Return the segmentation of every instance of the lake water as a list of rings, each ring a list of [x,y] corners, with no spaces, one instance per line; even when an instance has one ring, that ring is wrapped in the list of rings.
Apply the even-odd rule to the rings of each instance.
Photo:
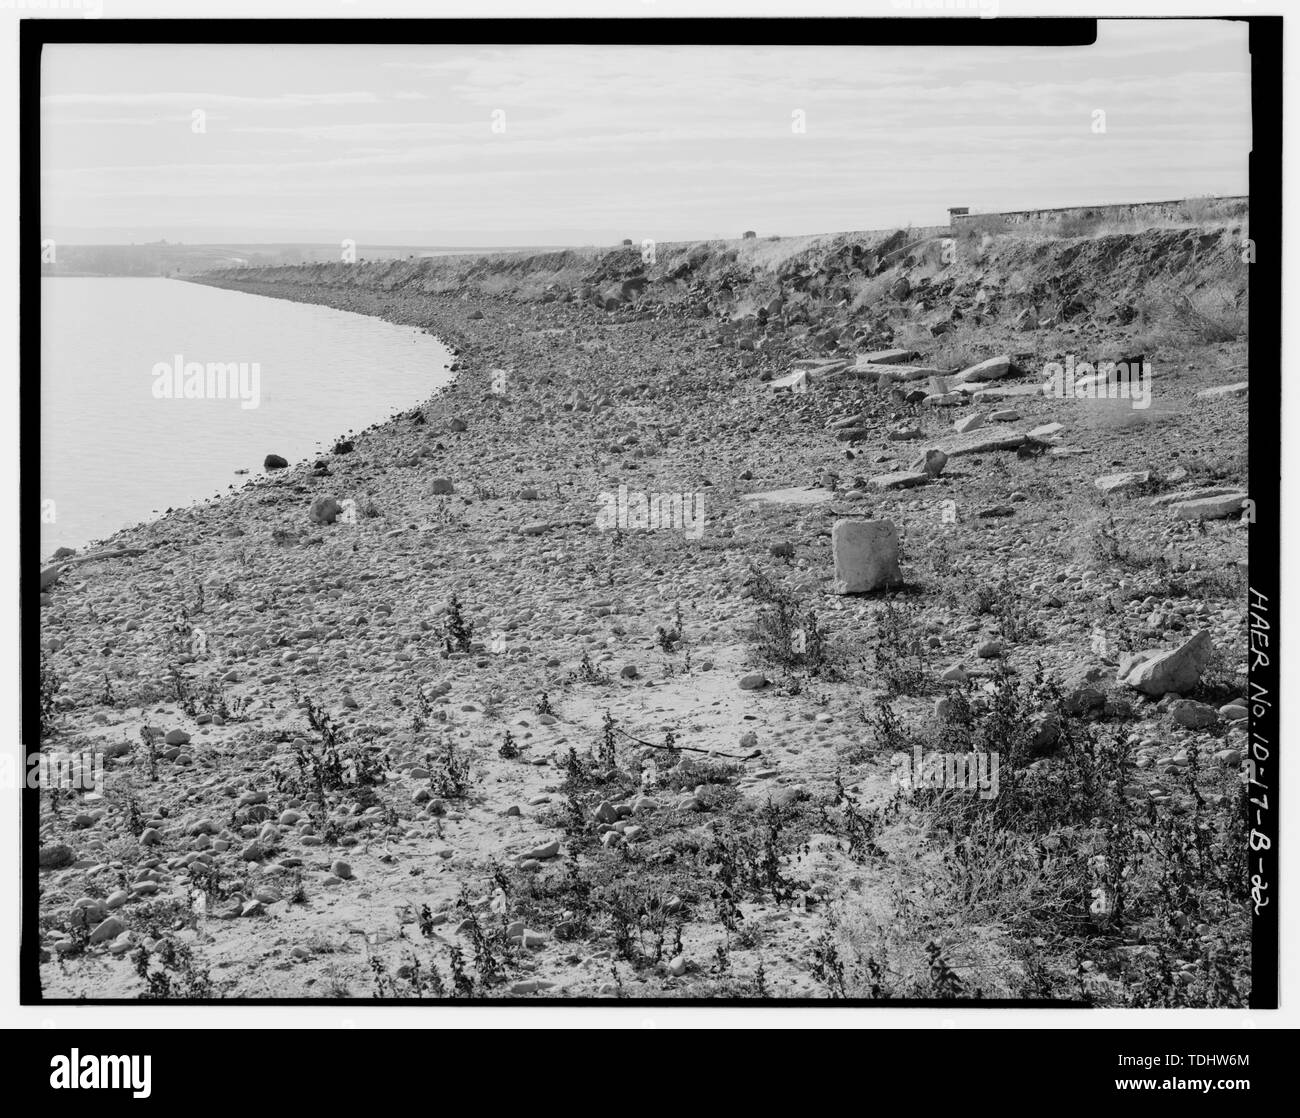
[[[292,463],[328,450],[335,439],[420,404],[452,379],[450,352],[432,335],[360,314],[159,278],[47,278],[42,280],[41,430],[42,559],[60,546],[81,547],[129,526],[244,484],[239,468],[259,476],[266,454],[275,453]],[[208,363],[245,363],[244,375],[206,376]],[[206,374],[188,383],[212,396],[184,397],[193,363],[204,365]],[[180,367],[180,378],[162,375],[159,366]],[[164,394],[180,385],[180,398]]]

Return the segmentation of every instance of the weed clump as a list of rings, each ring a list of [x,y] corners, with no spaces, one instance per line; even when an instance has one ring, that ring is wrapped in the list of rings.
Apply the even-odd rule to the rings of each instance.
[[[748,584],[760,608],[750,633],[760,662],[780,667],[791,678],[804,674],[834,680],[844,678],[842,666],[830,647],[828,629],[822,624],[814,607],[803,603],[794,593],[780,586],[756,567],[751,566]]]
[[[443,641],[445,651],[449,654],[453,652],[470,652],[474,626],[464,616],[462,603],[457,595],[453,593],[447,603],[445,616],[443,622]]]
[[[436,750],[426,754],[426,766],[430,772],[430,790],[433,795],[448,799],[462,799],[468,796],[473,783],[471,758],[467,753],[457,750],[454,743],[448,740]]]
[[[40,660],[39,677],[39,707],[40,717],[39,732],[42,740],[53,732],[56,716],[56,698],[63,681],[43,653]]]

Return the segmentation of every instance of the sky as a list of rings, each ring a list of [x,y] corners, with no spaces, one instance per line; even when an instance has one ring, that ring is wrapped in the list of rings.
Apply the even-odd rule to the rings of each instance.
[[[1249,57],[1246,26],[1219,21],[1103,20],[1094,46],[1065,48],[987,47],[237,46],[47,45],[42,61],[42,236],[70,243],[181,241],[194,243],[305,242],[405,245],[525,246],[733,237],[750,228],[765,236],[945,223],[950,205],[990,211],[1246,193],[1250,130]]]

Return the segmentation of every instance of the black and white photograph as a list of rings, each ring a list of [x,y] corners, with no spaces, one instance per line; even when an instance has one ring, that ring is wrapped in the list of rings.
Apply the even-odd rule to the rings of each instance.
[[[21,705],[21,950],[12,956],[24,1006],[110,1006],[114,1026],[162,1007],[287,1006],[356,1018],[388,1008],[515,1013],[522,1007],[856,1010],[1029,1013],[1206,1011],[1221,1029],[1279,1006],[1281,201],[1279,98],[1282,20],[1250,11],[1097,17],[978,4],[869,4],[863,19],[660,19],[647,3],[595,20],[371,20],[365,4],[322,4],[318,19],[126,19],[103,3],[10,5],[22,32],[22,332]],[[77,1053],[50,1086],[78,1086]]]

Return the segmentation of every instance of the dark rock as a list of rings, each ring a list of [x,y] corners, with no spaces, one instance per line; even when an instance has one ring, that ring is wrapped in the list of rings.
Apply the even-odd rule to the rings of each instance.
[[[1081,714],[1104,705],[1106,698],[1105,687],[1111,680],[1113,672],[1105,666],[1085,665],[1067,672],[1061,680],[1062,708],[1067,714]]]
[[[775,808],[788,808],[808,798],[809,794],[803,786],[791,786],[773,790],[767,799]]]
[[[38,858],[40,869],[59,869],[70,865],[74,860],[74,852],[70,847],[60,844],[40,847]]]
[[[335,498],[331,496],[321,496],[314,499],[311,505],[309,513],[311,523],[325,525],[333,524],[338,516],[343,510],[341,503]]]

